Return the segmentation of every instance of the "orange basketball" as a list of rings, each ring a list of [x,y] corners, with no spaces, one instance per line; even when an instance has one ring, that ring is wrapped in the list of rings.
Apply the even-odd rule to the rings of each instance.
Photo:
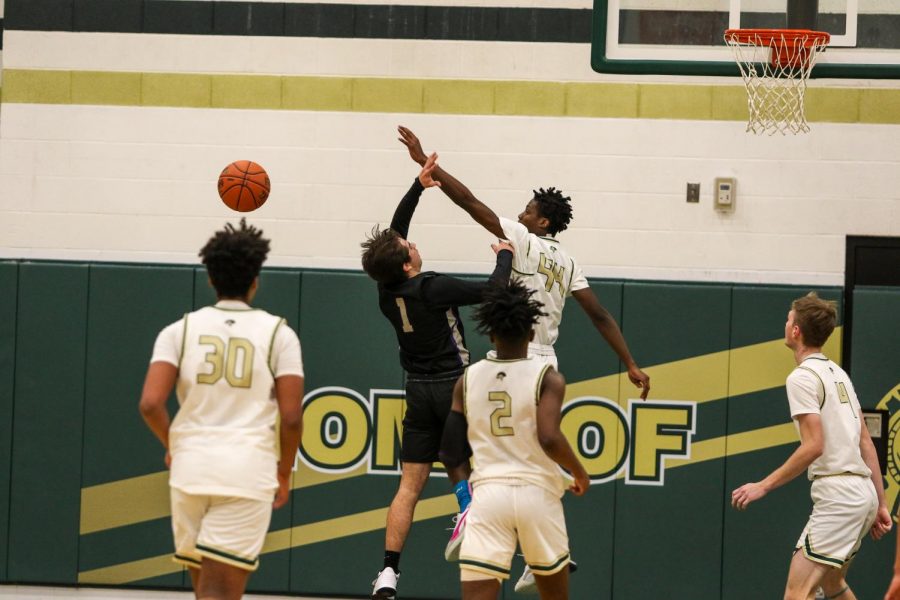
[[[218,180],[218,193],[223,202],[233,210],[241,212],[247,212],[255,210],[265,203],[269,195],[271,187],[269,178],[263,167],[252,161],[242,160],[229,163],[221,173]]]

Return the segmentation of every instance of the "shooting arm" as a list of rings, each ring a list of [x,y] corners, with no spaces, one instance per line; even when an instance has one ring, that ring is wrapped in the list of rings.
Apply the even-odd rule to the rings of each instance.
[[[410,223],[422,193],[425,188],[417,177],[408,191],[401,200],[396,209],[392,219],[390,227],[404,238],[407,238]]]
[[[488,207],[472,194],[467,187],[439,166],[436,166],[432,173],[433,178],[440,183],[443,191],[452,201],[468,213],[478,223],[495,236],[501,239],[505,237],[497,215]],[[401,141],[407,148],[411,158],[421,166],[425,165],[428,157],[423,151],[419,140],[412,131],[401,125],[398,129]]]

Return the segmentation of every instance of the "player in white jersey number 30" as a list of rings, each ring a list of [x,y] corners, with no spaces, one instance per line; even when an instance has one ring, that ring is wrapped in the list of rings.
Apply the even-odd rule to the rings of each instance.
[[[170,467],[171,509],[176,561],[188,567],[197,598],[223,600],[241,598],[250,572],[255,570],[273,510],[288,503],[290,491],[290,477],[301,436],[303,373],[299,339],[283,318],[250,307],[259,285],[258,275],[269,250],[269,240],[242,219],[239,228],[229,224],[209,240],[200,253],[219,302],[191,313],[162,330],[155,344],[140,403],[141,416],[166,449],[166,464]],[[175,387],[180,407],[171,423],[165,402]]]

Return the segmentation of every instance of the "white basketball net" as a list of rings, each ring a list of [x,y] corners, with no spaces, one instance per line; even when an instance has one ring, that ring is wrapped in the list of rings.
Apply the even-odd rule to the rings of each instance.
[[[827,46],[828,36],[817,32],[781,34],[756,34],[744,31],[737,34],[729,30],[725,35],[725,41],[732,49],[748,93],[749,119],[746,130],[755,134],[796,133],[809,132],[804,110],[804,97],[807,81],[818,56]]]

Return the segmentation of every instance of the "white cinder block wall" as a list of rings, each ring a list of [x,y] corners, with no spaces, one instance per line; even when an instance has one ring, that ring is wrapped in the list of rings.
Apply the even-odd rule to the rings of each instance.
[[[238,217],[218,200],[214,184],[221,167],[235,159],[250,159],[265,165],[274,184],[266,206],[248,216],[273,238],[272,265],[358,269],[359,243],[374,223],[385,224],[418,170],[396,138],[395,126],[405,124],[421,135],[426,149],[439,151],[441,164],[502,215],[516,216],[537,186],[558,186],[573,197],[575,224],[561,236],[592,277],[841,285],[843,281],[845,235],[900,235],[900,125],[814,123],[808,135],[757,137],[745,133],[742,122],[720,121],[214,109],[3,103],[0,122],[0,257],[195,263],[197,251],[213,229]],[[7,31],[4,37],[3,68],[180,73],[254,73],[325,76],[600,82],[647,82],[647,78],[599,75],[591,71],[589,44],[227,37]],[[484,273],[492,262],[488,236],[437,190],[428,190],[409,234],[420,245],[428,269]],[[712,209],[713,179],[722,175],[737,178],[737,210],[721,215]],[[701,203],[685,203],[686,182],[701,183]],[[469,5],[541,6],[537,1],[469,3]],[[736,84],[733,80],[689,78],[691,83]],[[590,0],[573,0],[565,6],[590,8]],[[856,82],[862,86],[897,86],[895,82]],[[819,80],[813,84],[822,87],[851,85]],[[655,77],[656,82],[683,83],[674,77]]]

